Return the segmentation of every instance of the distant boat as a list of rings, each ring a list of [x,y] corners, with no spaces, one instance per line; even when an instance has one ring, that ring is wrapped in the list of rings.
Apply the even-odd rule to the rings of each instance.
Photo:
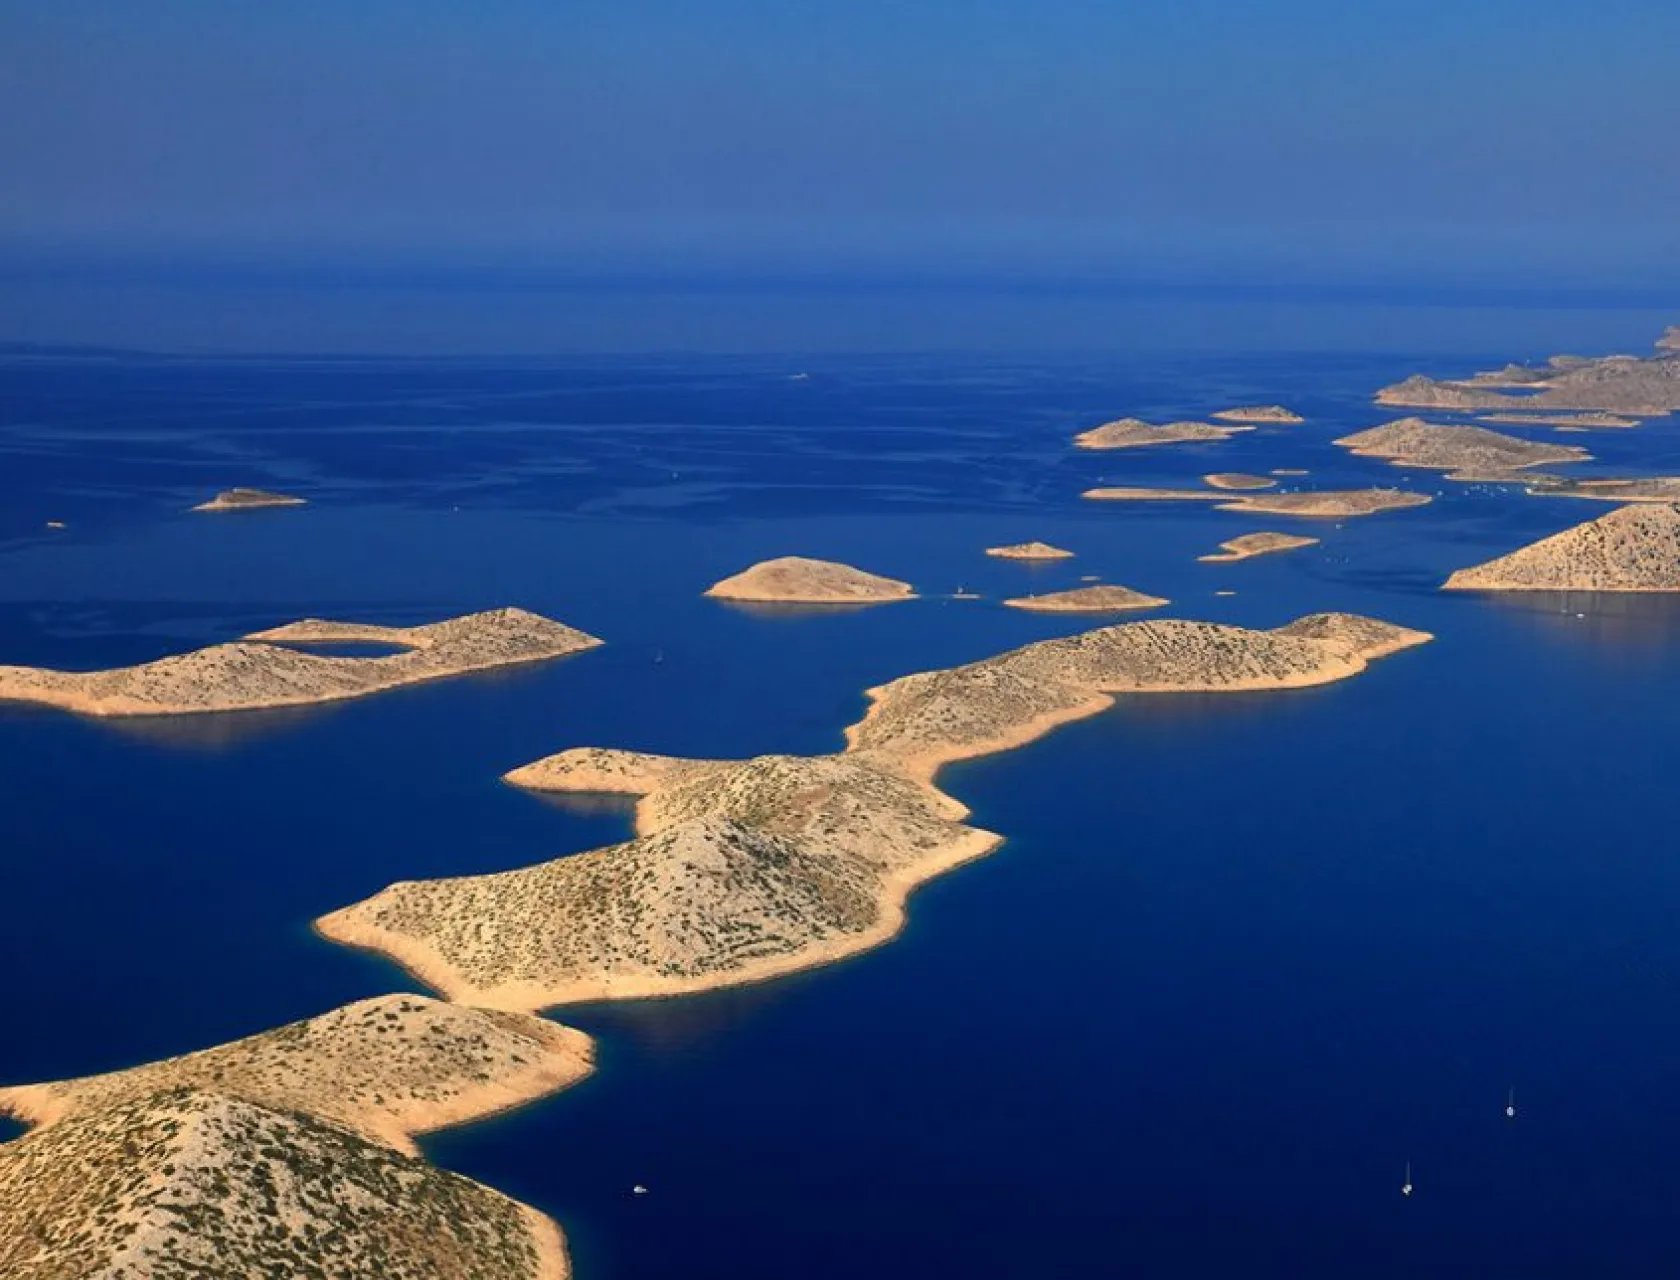
[[[1505,1110],[1505,1114],[1508,1119],[1515,1118],[1516,1110],[1514,1103],[1514,1087],[1508,1093],[1507,1104]]]
[[[632,1191],[632,1195],[640,1196],[648,1194],[648,1188],[641,1184],[633,1184]]]
[[[1406,1164],[1405,1179],[1401,1189],[1403,1196],[1410,1197],[1413,1191],[1412,1173],[1409,1160]]]

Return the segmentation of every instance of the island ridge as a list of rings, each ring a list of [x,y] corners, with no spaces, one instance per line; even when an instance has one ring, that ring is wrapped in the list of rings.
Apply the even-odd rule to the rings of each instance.
[[[1119,585],[1094,585],[1080,588],[1003,600],[1004,606],[1028,611],[1067,613],[1094,612],[1112,612],[1155,608],[1169,604],[1168,600],[1138,592]]]
[[[1489,562],[1453,573],[1444,585],[1447,590],[1656,592],[1680,591],[1680,508],[1668,505],[1640,504],[1627,506],[1524,547]]]

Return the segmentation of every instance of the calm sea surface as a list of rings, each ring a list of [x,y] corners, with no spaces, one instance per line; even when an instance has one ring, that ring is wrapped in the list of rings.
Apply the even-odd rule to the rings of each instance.
[[[503,770],[584,743],[704,756],[836,750],[867,686],[1092,624],[1001,609],[1003,596],[1075,585],[1087,573],[1172,599],[1167,614],[1270,627],[1309,611],[1347,608],[1437,633],[1439,639],[1334,687],[1264,695],[1138,698],[1020,751],[953,768],[943,780],[1007,846],[918,893],[904,937],[867,957],[788,981],[705,997],[563,1014],[600,1038],[600,1073],[557,1099],[428,1141],[433,1158],[552,1212],[571,1234],[581,1280],[878,1276],[1650,1277],[1679,1263],[1680,859],[1673,840],[1673,761],[1680,743],[1680,608],[1664,599],[1468,599],[1436,591],[1445,574],[1602,511],[1351,459],[1331,439],[1387,419],[1368,395],[1395,377],[1545,354],[1509,345],[1495,317],[1478,351],[1077,358],[644,357],[537,361],[184,359],[16,354],[0,358],[0,661],[85,669],[147,660],[308,614],[405,624],[511,603],[601,635],[607,647],[548,666],[439,684],[306,712],[107,725],[19,707],[0,709],[0,1082],[114,1069],[261,1030],[411,982],[384,963],[315,939],[309,920],[402,879],[514,868],[623,838],[623,811],[565,809],[503,786]],[[1314,487],[1391,483],[1443,494],[1433,505],[1336,526],[1183,507],[1081,503],[1083,487],[1296,466]],[[843,560],[917,583],[925,599],[845,616],[765,619],[700,598],[705,585],[758,559],[790,552]],[[1212,445],[1093,455],[1067,447],[1076,430],[1125,414],[1162,419],[1275,400],[1310,419]],[[1680,425],[1581,436],[1602,472],[1680,470]],[[1246,564],[1197,564],[1221,540],[1260,528],[1306,529],[1323,545]],[[307,509],[214,517],[184,508],[235,483],[300,492]],[[1043,568],[987,560],[984,546],[1035,537],[1072,548],[1078,559]]]

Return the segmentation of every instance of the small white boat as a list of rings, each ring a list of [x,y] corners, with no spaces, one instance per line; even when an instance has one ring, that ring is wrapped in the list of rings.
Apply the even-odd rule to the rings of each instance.
[[[1508,1119],[1513,1119],[1516,1114],[1516,1109],[1514,1103],[1514,1088],[1509,1091],[1507,1102],[1505,1109],[1505,1114]]]
[[[633,1195],[640,1196],[648,1194],[648,1188],[641,1184],[634,1184],[631,1190]]]
[[[1413,1192],[1412,1172],[1409,1160],[1406,1164],[1405,1178],[1401,1190],[1403,1196],[1410,1197]]]

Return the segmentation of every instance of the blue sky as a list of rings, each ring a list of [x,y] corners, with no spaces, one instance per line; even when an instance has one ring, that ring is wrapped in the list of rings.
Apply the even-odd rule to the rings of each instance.
[[[1406,273],[1494,263],[1625,283],[1680,255],[1680,5],[1662,0],[1060,0],[938,0],[534,0],[229,3],[224,0],[0,0],[0,249],[55,251],[612,268],[1082,270]]]

